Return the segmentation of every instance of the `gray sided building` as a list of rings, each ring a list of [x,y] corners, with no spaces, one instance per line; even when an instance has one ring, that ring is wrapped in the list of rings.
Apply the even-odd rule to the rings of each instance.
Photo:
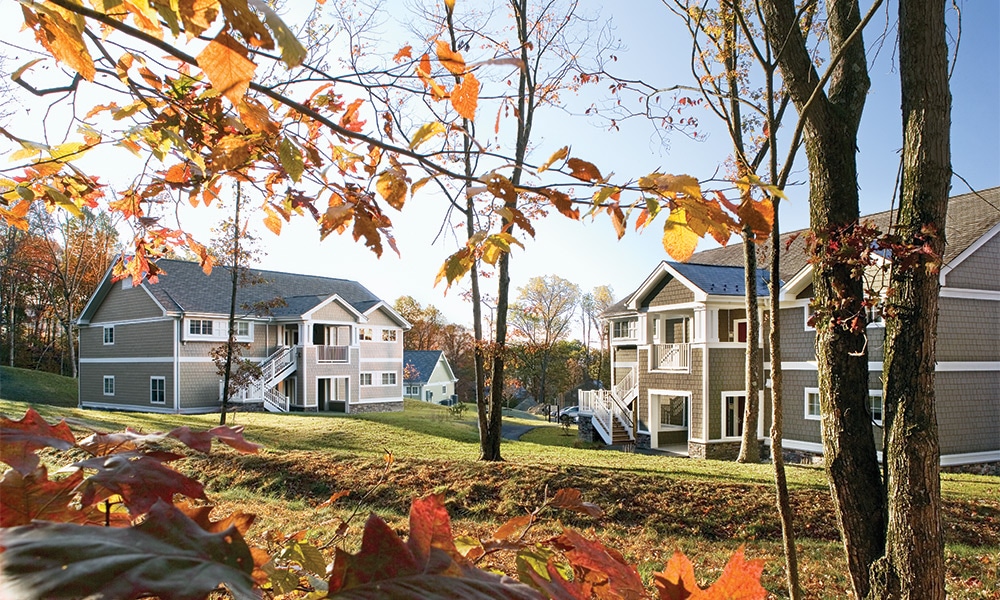
[[[737,245],[698,253],[686,264],[662,262],[638,288],[604,314],[611,333],[613,386],[608,392],[581,393],[581,407],[592,412],[595,431],[607,441],[627,433],[633,443],[701,458],[734,459],[740,442],[745,395],[743,370],[748,342],[760,346],[762,382],[768,382],[771,369],[765,336],[747,341],[743,284],[742,249]],[[1000,301],[1000,187],[953,197],[949,203],[937,339],[936,391],[942,465],[1000,461]],[[814,330],[808,325],[812,287],[812,269],[806,262],[804,230],[783,235],[788,244],[782,255],[780,307],[782,353],[784,448],[814,454],[822,454]],[[883,341],[885,329],[877,318],[867,325],[870,378],[869,404],[877,442],[881,442]],[[770,390],[762,390],[758,437],[767,444],[770,425]],[[767,274],[761,270],[757,277],[762,331],[771,315],[766,292]],[[863,217],[886,231],[893,213],[885,212]]]
[[[250,276],[259,283],[238,289],[236,341],[249,345],[243,356],[261,365],[264,376],[229,398],[232,403],[259,405],[272,412],[298,411],[369,412],[402,409],[403,337],[410,324],[360,283],[348,280],[251,269]],[[155,281],[133,285],[130,279],[115,281],[109,270],[78,320],[80,335],[79,399],[81,407],[172,413],[200,413],[220,410],[222,381],[210,356],[211,349],[227,342],[231,273],[227,267],[216,267],[207,276],[197,263],[163,259],[156,264],[165,272]],[[254,307],[263,303],[273,305],[265,311]]]

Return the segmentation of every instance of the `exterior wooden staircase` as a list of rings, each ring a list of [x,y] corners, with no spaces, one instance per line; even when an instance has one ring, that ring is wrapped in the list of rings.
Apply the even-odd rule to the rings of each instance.
[[[630,405],[638,397],[638,382],[634,369],[618,381],[612,390],[580,391],[580,406],[583,413],[589,412],[593,415],[591,421],[595,429],[606,444],[621,447],[626,451],[633,451],[635,443],[634,427]]]
[[[276,385],[296,370],[298,351],[296,347],[281,347],[259,364],[262,373],[261,377],[252,382],[246,389],[236,393],[231,398],[231,402],[244,403],[262,402],[265,409],[270,412],[289,412],[289,401],[275,389]],[[222,385],[220,381],[220,399],[222,394]]]

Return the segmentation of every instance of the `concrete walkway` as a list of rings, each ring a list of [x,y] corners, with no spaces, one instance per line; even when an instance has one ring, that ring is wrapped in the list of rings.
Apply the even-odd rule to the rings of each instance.
[[[502,425],[501,434],[503,439],[512,440],[519,440],[522,435],[535,428],[534,426],[515,424],[509,424],[503,423]]]

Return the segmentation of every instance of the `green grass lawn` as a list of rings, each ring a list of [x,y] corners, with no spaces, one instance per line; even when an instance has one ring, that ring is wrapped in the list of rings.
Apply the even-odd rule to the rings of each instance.
[[[4,366],[0,366],[0,398],[10,400],[42,404],[61,407],[76,407],[78,394],[77,383],[74,379],[60,376],[45,372]]]
[[[699,572],[714,578],[735,546],[746,544],[748,555],[766,559],[765,587],[781,595],[781,547],[773,505],[772,467],[575,448],[576,431],[523,414],[505,414],[504,422],[535,426],[519,440],[502,442],[503,464],[479,462],[478,432],[474,412],[456,421],[444,407],[408,400],[403,412],[359,415],[235,413],[229,423],[245,426],[245,437],[266,447],[259,455],[239,455],[226,449],[185,460],[180,468],[205,482],[223,514],[239,509],[260,515],[250,536],[272,529],[317,528],[356,509],[381,513],[394,528],[406,530],[406,511],[412,497],[436,491],[445,493],[456,533],[485,536],[505,520],[537,506],[547,494],[561,487],[576,487],[608,513],[600,522],[575,515],[557,515],[562,523],[585,531],[618,549],[646,575],[661,567],[675,547],[694,557]],[[1000,588],[1000,477],[943,474],[942,483],[948,536],[949,594],[954,598],[996,598],[985,591]],[[71,382],[43,383],[44,377],[27,370],[4,371],[0,414],[19,419],[30,405],[50,420],[66,418],[81,436],[92,430],[114,431],[129,427],[149,432],[179,427],[208,428],[218,425],[218,414],[186,416],[83,410],[75,408],[75,387]],[[790,465],[788,473],[802,551],[802,575],[808,597],[841,598],[848,585],[823,469]],[[351,492],[341,512],[318,514],[313,508],[341,489]],[[58,400],[52,389],[73,390],[73,400]],[[391,453],[395,461],[386,469],[385,452]],[[32,389],[44,390],[31,405]]]

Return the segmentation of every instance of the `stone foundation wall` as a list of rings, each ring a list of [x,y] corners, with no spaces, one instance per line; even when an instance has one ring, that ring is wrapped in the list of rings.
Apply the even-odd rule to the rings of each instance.
[[[707,444],[700,442],[689,441],[688,446],[689,457],[695,459],[707,459],[714,460],[735,461],[739,454],[741,441],[721,442]],[[769,457],[769,449],[761,441],[760,455],[762,460]]]
[[[590,443],[597,442],[604,442],[599,433],[594,428],[591,416],[581,416],[578,425],[578,439],[584,442]]]
[[[823,458],[822,454],[813,453],[805,451],[783,449],[783,457],[786,464],[823,464]]]
[[[351,414],[373,413],[382,412],[401,412],[404,408],[403,402],[401,401],[380,402],[376,403],[351,404],[349,409]]]
[[[635,449],[643,450],[647,450],[651,449],[651,438],[650,434],[642,433],[636,433]]]

